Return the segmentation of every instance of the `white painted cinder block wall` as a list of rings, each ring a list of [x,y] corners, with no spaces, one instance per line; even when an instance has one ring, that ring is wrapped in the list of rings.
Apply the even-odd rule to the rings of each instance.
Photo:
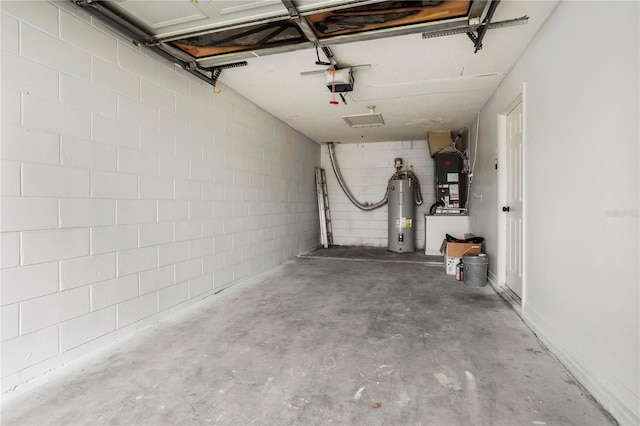
[[[93,349],[110,343],[197,301],[238,280],[261,272],[319,244],[314,168],[320,161],[319,146],[224,86],[217,96],[209,85],[122,39],[68,3],[2,1],[2,125],[1,286],[2,388],[3,392]]]
[[[422,206],[416,206],[415,223],[415,244],[417,249],[424,248],[424,216],[435,199],[434,178],[434,162],[430,155],[426,139],[425,140],[399,141],[335,145],[336,157],[343,176],[350,190],[360,202],[378,202],[384,197],[388,181],[395,171],[394,158],[401,157],[407,166],[412,166],[421,186],[424,202]],[[334,245],[347,245],[381,247],[387,247],[388,229],[388,205],[369,211],[362,211],[350,202],[339,185],[332,168],[328,153],[328,146],[324,144],[321,148],[321,163],[326,172],[333,232]]]
[[[640,379],[639,208],[640,176],[639,140],[640,6],[638,2],[561,2],[480,113],[478,157],[473,190],[484,197],[471,199],[471,231],[486,236],[486,249],[494,260],[498,252],[498,180],[493,165],[498,153],[497,115],[504,114],[526,85],[524,97],[525,124],[524,147],[524,289],[522,312],[524,319],[602,405],[614,415],[620,424],[640,424]],[[490,262],[492,279],[500,286],[502,279],[495,262]]]

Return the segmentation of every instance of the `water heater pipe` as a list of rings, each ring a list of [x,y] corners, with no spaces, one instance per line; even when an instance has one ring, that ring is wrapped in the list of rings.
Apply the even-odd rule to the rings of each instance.
[[[408,180],[413,184],[414,192],[414,198],[415,204],[419,206],[423,204],[423,200],[420,185],[417,177],[412,171],[408,170],[398,170],[392,176],[389,180]]]
[[[388,187],[385,193],[383,199],[376,203],[371,203],[367,202],[363,203],[359,202],[351,192],[346,184],[342,175],[340,171],[339,166],[335,157],[334,143],[332,142],[327,143],[330,160],[335,174],[339,183],[345,194],[354,205],[362,210],[372,210],[380,207],[386,204],[388,200]]]

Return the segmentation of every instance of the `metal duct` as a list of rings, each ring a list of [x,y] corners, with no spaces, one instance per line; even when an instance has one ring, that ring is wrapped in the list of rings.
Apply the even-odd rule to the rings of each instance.
[[[340,170],[339,166],[335,157],[334,142],[327,143],[330,160],[335,174],[339,183],[345,194],[353,204],[357,207],[362,210],[372,210],[380,207],[386,204],[388,200],[388,187],[383,198],[383,199],[376,203],[369,203],[367,202],[363,203],[359,202],[351,192],[345,182]]]
[[[341,187],[348,198],[354,205],[362,210],[372,210],[380,207],[384,205],[388,202],[389,188],[389,184],[388,186],[383,199],[376,203],[371,203],[367,202],[363,203],[359,202],[349,189],[341,173],[335,154],[334,142],[327,142],[328,148],[329,156],[334,172]],[[414,203],[419,206],[423,204],[423,200],[420,185],[416,175],[411,170],[401,170],[397,169],[395,173],[391,177],[389,182],[396,180],[406,180],[411,183],[414,189]]]

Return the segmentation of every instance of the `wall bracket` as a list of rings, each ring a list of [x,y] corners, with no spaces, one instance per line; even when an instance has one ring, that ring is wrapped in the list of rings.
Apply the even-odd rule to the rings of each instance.
[[[487,13],[485,18],[475,31],[476,33],[472,31],[467,32],[467,34],[474,44],[475,50],[474,54],[483,48],[482,42],[492,18],[498,5],[501,0],[494,0],[489,4]]]
[[[249,65],[247,61],[241,61],[225,64],[219,65],[212,67],[206,69],[212,73],[211,78],[212,84],[215,88],[217,81],[221,74],[224,69],[235,68]]]

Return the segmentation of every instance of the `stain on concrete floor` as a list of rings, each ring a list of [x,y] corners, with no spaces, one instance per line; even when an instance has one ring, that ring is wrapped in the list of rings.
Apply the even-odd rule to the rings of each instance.
[[[488,287],[472,289],[444,274],[442,266],[414,263],[355,261],[300,257],[232,287],[189,310],[144,331],[90,362],[78,363],[63,374],[3,404],[2,424],[122,424],[318,425],[331,424],[366,425],[490,425],[615,424],[536,339],[509,306]]]

